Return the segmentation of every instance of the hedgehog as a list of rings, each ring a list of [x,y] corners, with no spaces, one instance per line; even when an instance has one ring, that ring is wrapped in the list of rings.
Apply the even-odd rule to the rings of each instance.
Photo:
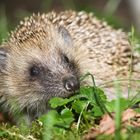
[[[11,32],[8,39],[1,44],[0,51],[0,102],[5,111],[6,109],[13,114],[16,112],[21,112],[30,123],[41,115],[47,113],[50,109],[48,102],[52,97],[60,97],[65,98],[74,95],[81,85],[92,85],[92,82],[90,78],[86,78],[84,82],[80,82],[80,77],[88,72],[93,74],[97,86],[103,85],[108,97],[111,98],[115,95],[112,84],[104,84],[115,79],[125,79],[129,78],[131,70],[131,77],[138,79],[140,71],[139,66],[139,56],[132,54],[132,47],[127,34],[120,29],[117,30],[107,24],[107,22],[103,20],[99,20],[93,13],[87,13],[83,11],[79,12],[73,11],[63,11],[59,13],[53,11],[46,14],[34,14],[30,17],[25,18],[17,27],[15,31]],[[125,90],[127,91],[129,81],[122,83],[126,86]]]

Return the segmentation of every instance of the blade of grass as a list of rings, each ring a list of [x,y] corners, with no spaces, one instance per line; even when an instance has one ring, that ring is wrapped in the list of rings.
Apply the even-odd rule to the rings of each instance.
[[[86,110],[90,102],[88,102],[83,108],[79,116],[78,121],[76,127],[78,131],[79,129],[80,124],[81,120],[81,117],[83,113],[84,110]]]
[[[121,136],[120,132],[121,126],[121,107],[120,109],[121,103],[120,105],[121,100],[120,102],[121,94],[120,87],[118,82],[115,82],[116,91],[117,99],[116,97],[115,108],[115,140],[121,140]]]
[[[130,80],[132,82],[139,83],[140,81],[140,79],[132,79],[126,78],[127,79],[122,78],[124,79],[111,80],[103,83],[97,86],[102,88],[108,85],[109,84],[116,82],[128,82]]]

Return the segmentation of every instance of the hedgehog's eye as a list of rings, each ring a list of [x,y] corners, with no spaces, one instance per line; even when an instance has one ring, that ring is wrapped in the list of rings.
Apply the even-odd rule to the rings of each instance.
[[[68,63],[70,62],[68,57],[65,55],[63,57],[65,62]]]
[[[36,66],[32,66],[30,69],[30,76],[34,77],[39,75],[40,73],[40,68]]]

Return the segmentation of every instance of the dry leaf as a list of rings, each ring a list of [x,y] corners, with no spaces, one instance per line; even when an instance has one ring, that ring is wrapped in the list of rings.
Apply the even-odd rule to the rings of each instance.
[[[98,135],[103,134],[110,135],[115,133],[115,122],[114,118],[115,114],[113,113],[111,113],[113,117],[113,119],[107,114],[104,115],[101,120],[98,128],[93,127],[87,132],[88,133],[84,135],[83,139],[86,140],[91,140],[92,138],[92,140],[96,138]],[[121,131],[126,132],[126,129],[128,125],[134,127],[140,127],[140,113],[135,112],[133,109],[128,109],[123,112],[122,113],[122,118],[121,129],[122,127]]]

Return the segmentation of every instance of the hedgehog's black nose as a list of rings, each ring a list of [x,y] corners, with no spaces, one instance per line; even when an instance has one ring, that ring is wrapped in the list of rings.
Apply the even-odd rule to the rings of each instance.
[[[64,78],[63,83],[66,90],[69,91],[69,92],[78,90],[80,87],[80,83],[78,79],[76,77],[72,76],[70,77]]]

